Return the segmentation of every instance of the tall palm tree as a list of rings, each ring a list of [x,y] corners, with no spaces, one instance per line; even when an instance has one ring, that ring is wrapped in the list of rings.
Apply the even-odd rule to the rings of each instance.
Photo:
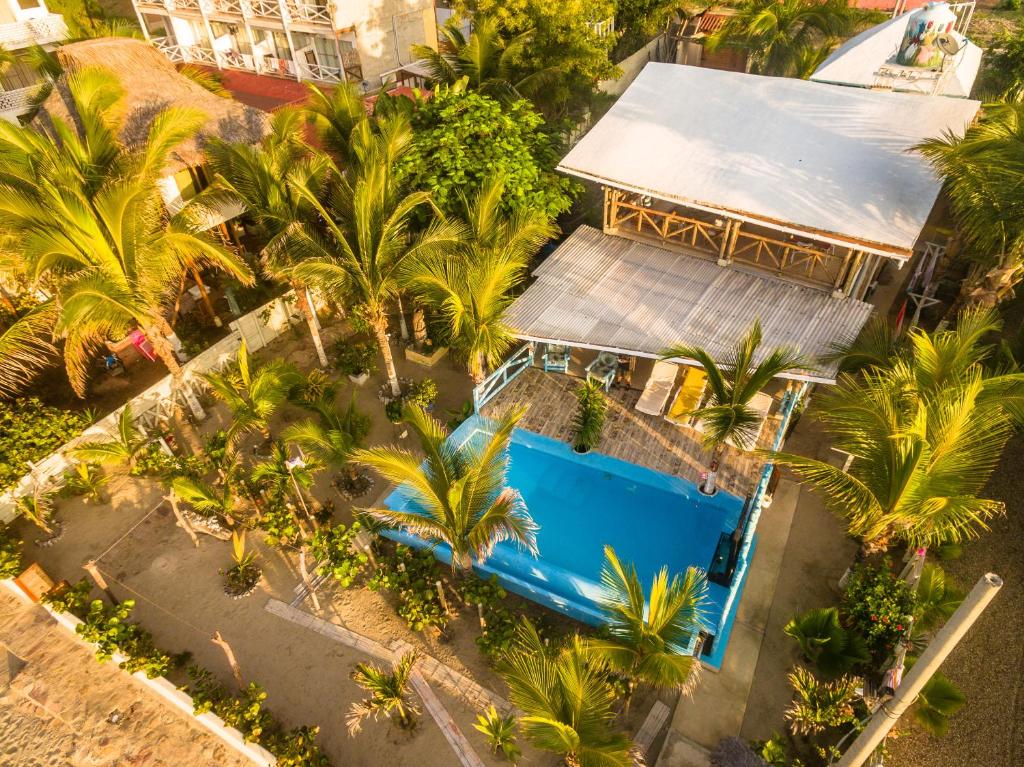
[[[704,431],[704,444],[718,456],[727,441],[745,449],[753,448],[761,421],[761,416],[749,406],[753,397],[775,377],[786,372],[807,368],[810,364],[796,350],[788,347],[781,347],[759,354],[763,336],[760,321],[756,319],[750,330],[738,340],[725,360],[717,361],[704,349],[687,345],[677,345],[662,351],[662,359],[683,359],[694,360],[704,368],[708,378],[709,396],[705,404],[692,413],[701,423]]]
[[[476,14],[472,21],[472,31],[467,38],[453,16],[439,30],[443,38],[437,50],[427,45],[413,45],[413,55],[426,62],[432,80],[437,84],[452,85],[465,78],[469,87],[500,100],[511,100],[533,93],[550,79],[550,71],[542,70],[522,76],[520,62],[533,37],[533,30],[527,30],[507,39],[501,34],[496,20]]]
[[[172,478],[170,485],[173,492],[177,497],[190,504],[195,511],[202,516],[215,518],[222,525],[233,529],[237,517],[239,500],[229,483],[224,483],[219,486],[214,486],[198,480],[182,476]]]
[[[218,208],[225,203],[242,204],[262,230],[265,240],[262,251],[262,268],[269,277],[289,281],[297,298],[297,304],[306,320],[321,367],[328,365],[317,319],[307,295],[307,288],[288,270],[294,263],[294,255],[281,241],[284,233],[294,222],[305,221],[315,224],[315,214],[295,190],[299,187],[318,188],[326,169],[323,159],[307,145],[304,136],[304,116],[300,110],[286,107],[275,112],[271,121],[271,130],[258,146],[243,142],[233,143],[214,138],[203,148],[207,163],[215,175],[213,184],[199,195],[195,204]]]
[[[370,122],[365,98],[353,84],[343,83],[324,91],[312,84],[307,84],[309,95],[305,108],[306,118],[313,126],[321,144],[340,165],[349,165],[355,159],[354,144],[354,135],[357,129],[361,132],[368,128]]]
[[[307,419],[291,424],[282,435],[286,442],[295,444],[307,455],[311,456],[320,465],[337,471],[349,466],[353,451],[359,448],[366,436],[369,424],[367,418],[357,410],[354,393],[347,408],[339,410],[333,407],[318,407],[319,420]]]
[[[674,575],[670,581],[667,567],[663,567],[653,578],[646,596],[634,564],[623,565],[610,545],[604,548],[605,562],[601,575],[603,590],[601,605],[608,634],[606,639],[588,639],[584,645],[591,656],[628,680],[627,706],[636,683],[688,691],[696,684],[700,664],[687,652],[687,648],[703,627],[703,615],[707,597],[707,582],[702,572],[689,567],[684,575]]]
[[[546,646],[531,623],[525,619],[517,627],[514,646],[498,664],[498,670],[509,686],[511,702],[524,712],[519,721],[524,733],[537,748],[563,755],[565,762],[573,767],[630,767],[634,764],[635,748],[628,737],[612,728],[614,693],[600,667],[591,662],[582,641],[576,635],[567,646],[553,650]]]
[[[504,321],[504,314],[513,301],[513,292],[525,279],[530,261],[544,243],[558,231],[545,214],[535,211],[526,211],[509,216],[502,213],[501,204],[505,187],[503,178],[496,176],[486,180],[472,201],[463,200],[466,227],[465,242],[456,253],[428,253],[410,263],[402,280],[413,293],[444,316],[451,330],[452,346],[467,356],[469,373],[477,384],[486,377],[488,367],[498,364],[514,342],[514,337]]]
[[[226,404],[231,414],[230,424],[226,430],[228,445],[234,447],[242,436],[253,431],[259,431],[268,441],[271,437],[269,423],[272,416],[287,399],[292,388],[300,383],[301,375],[294,365],[281,360],[272,360],[253,370],[244,338],[236,355],[236,365],[222,372],[204,373],[203,379],[217,398]]]
[[[277,501],[284,501],[291,495],[304,509],[308,510],[304,491],[312,487],[318,464],[312,457],[307,457],[297,463],[292,458],[287,447],[283,441],[278,440],[272,444],[270,456],[255,464],[252,471],[251,478],[254,483]],[[308,519],[315,527],[315,519],[309,514]],[[301,521],[296,518],[302,528]]]
[[[33,129],[0,124],[0,227],[17,237],[33,282],[50,275],[57,277],[54,295],[43,307],[14,323],[0,343],[9,349],[11,338],[20,333],[22,351],[30,350],[29,333],[46,324],[51,334],[39,341],[62,340],[64,361],[74,391],[83,396],[94,351],[109,337],[121,337],[136,327],[142,330],[198,416],[202,412],[187,386],[173,347],[173,330],[167,320],[173,299],[173,289],[185,271],[207,265],[222,269],[248,285],[253,277],[243,260],[191,224],[186,210],[170,218],[155,183],[174,147],[194,133],[203,122],[202,114],[186,109],[165,109],[154,117],[144,143],[136,150],[120,143],[120,122],[113,117],[122,92],[112,75],[101,70],[81,70],[67,79],[82,131],[57,117],[54,122],[56,138]],[[23,376],[45,361],[22,353],[0,361],[0,378]]]
[[[394,663],[390,673],[373,664],[367,663],[357,663],[351,677],[356,683],[370,694],[368,698],[352,703],[347,719],[348,728],[351,735],[355,735],[361,730],[364,720],[371,716],[375,718],[381,714],[390,715],[402,729],[410,729],[415,726],[417,708],[410,696],[410,679],[416,659],[415,653],[411,652],[404,655]]]
[[[493,431],[482,444],[454,447],[447,443],[448,434],[444,426],[418,406],[408,406],[405,411],[405,419],[416,435],[426,458],[425,463],[410,451],[400,447],[380,447],[355,451],[353,460],[375,469],[388,481],[409,486],[415,503],[420,512],[373,508],[363,510],[364,514],[391,527],[404,529],[434,544],[446,544],[451,551],[452,570],[469,571],[475,561],[482,564],[498,542],[513,541],[536,555],[536,527],[519,493],[506,485],[508,450],[513,431],[525,412],[525,408],[511,410],[494,421]]]
[[[772,455],[777,464],[787,466],[821,493],[829,509],[846,520],[851,534],[861,537],[867,550],[885,548],[894,537],[916,547],[976,537],[979,530],[986,529],[986,520],[1003,511],[1003,503],[977,497],[995,468],[1014,423],[1008,411],[986,402],[980,370],[924,399],[907,386],[905,374],[870,369],[857,379],[844,375],[835,390],[825,396],[819,415],[835,447],[855,457],[848,472],[817,459],[788,454]]]
[[[303,224],[293,224],[281,242],[295,254],[296,262],[290,273],[306,284],[318,287],[340,303],[355,302],[358,311],[372,328],[381,351],[392,395],[397,398],[401,393],[388,336],[388,305],[399,296],[399,274],[405,262],[429,252],[459,243],[460,229],[437,219],[420,236],[412,237],[411,226],[414,213],[431,205],[429,195],[423,192],[405,193],[394,171],[394,162],[406,151],[412,136],[408,120],[397,114],[378,122],[379,133],[357,133],[351,148],[356,160],[343,171],[332,164],[330,187],[323,202],[309,186],[296,186],[298,193],[319,215],[322,229]]]
[[[80,461],[107,464],[121,464],[130,472],[137,458],[150,442],[149,438],[136,427],[130,406],[125,405],[118,417],[116,434],[111,440],[86,442],[77,446],[72,452],[73,457]]]
[[[961,291],[960,302],[991,307],[1013,295],[1013,288],[1024,276],[1024,195],[1020,181],[1024,171],[1024,102],[987,105],[982,119],[959,136],[954,133],[925,141],[917,147],[944,179],[964,250],[973,264]]]
[[[848,4],[843,0],[745,0],[721,28],[708,38],[705,45],[710,52],[722,46],[738,47],[747,51],[749,71],[755,74],[785,76],[793,76],[822,47],[834,47],[835,41],[848,36],[853,29],[854,19]]]

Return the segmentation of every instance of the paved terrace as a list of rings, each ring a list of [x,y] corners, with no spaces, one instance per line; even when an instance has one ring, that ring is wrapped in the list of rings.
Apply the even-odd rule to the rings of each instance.
[[[678,426],[665,420],[638,412],[634,408],[642,392],[640,388],[613,386],[610,393],[608,413],[598,452],[697,483],[700,475],[710,462],[710,452],[701,446],[701,434],[693,429]],[[583,365],[596,355],[591,352],[575,352],[569,375],[544,371],[539,367],[528,368],[483,406],[483,415],[489,415],[513,405],[526,404],[531,406],[519,425],[529,431],[563,441],[570,441],[572,434],[572,421],[576,406],[576,390],[581,380]],[[752,492],[762,472],[765,461],[755,454],[726,446],[718,478],[720,487],[737,496],[744,497]],[[781,384],[775,394],[776,402],[761,434],[758,448],[770,448],[781,421],[776,414],[782,390]],[[652,364],[651,360],[638,360],[631,379],[637,387],[646,382]],[[587,354],[589,358],[580,362],[579,354]]]

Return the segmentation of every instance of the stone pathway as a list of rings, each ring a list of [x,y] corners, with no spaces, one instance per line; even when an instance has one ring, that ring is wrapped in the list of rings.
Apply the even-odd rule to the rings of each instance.
[[[478,756],[448,712],[418,670],[414,670],[411,675],[410,680],[413,687],[420,696],[426,709],[438,725],[463,767],[484,767],[483,763]]]

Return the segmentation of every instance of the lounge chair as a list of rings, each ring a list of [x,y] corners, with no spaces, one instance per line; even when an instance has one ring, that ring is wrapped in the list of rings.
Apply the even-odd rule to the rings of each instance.
[[[641,396],[635,407],[639,411],[646,414],[656,416],[661,415],[673,388],[678,369],[676,365],[667,361],[659,360],[655,364]]]
[[[670,407],[664,416],[666,420],[680,426],[689,426],[693,419],[692,413],[699,405],[706,389],[707,375],[703,368],[695,367],[686,367],[683,380]]]
[[[605,391],[608,391],[613,381],[618,368],[618,356],[612,352],[602,351],[595,360],[586,366],[585,371],[587,380],[595,380],[601,383]]]
[[[556,345],[548,344],[542,358],[544,372],[558,372],[567,373],[571,355],[571,351],[569,347],[562,345]]]
[[[740,448],[730,439],[725,442],[734,448],[753,450],[756,446],[768,417],[770,409],[774,401],[772,396],[764,392],[759,392],[750,400],[750,408],[759,414],[760,420],[755,429],[754,437],[748,448]]]

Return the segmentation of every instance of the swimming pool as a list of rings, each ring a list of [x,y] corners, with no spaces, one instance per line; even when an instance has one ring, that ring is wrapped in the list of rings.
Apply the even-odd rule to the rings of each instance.
[[[701,495],[690,482],[598,453],[579,455],[567,444],[523,430],[515,430],[510,448],[508,484],[520,492],[539,530],[537,536],[539,556],[535,558],[511,543],[500,543],[479,571],[496,574],[507,589],[576,619],[595,625],[601,622],[599,599],[604,545],[611,544],[622,561],[634,563],[646,588],[655,572],[667,564],[670,573],[682,573],[691,565],[706,571],[711,566],[722,533],[732,533],[743,510],[743,500],[722,491],[711,498]],[[719,625],[728,588],[711,583],[705,624],[712,632]],[[485,434],[486,420],[473,415],[448,438],[462,444]],[[385,505],[394,509],[416,510],[407,488],[399,487],[385,499]],[[386,536],[410,545],[423,546],[425,542],[403,531],[388,531]],[[447,546],[434,551],[445,562],[451,561]]]

